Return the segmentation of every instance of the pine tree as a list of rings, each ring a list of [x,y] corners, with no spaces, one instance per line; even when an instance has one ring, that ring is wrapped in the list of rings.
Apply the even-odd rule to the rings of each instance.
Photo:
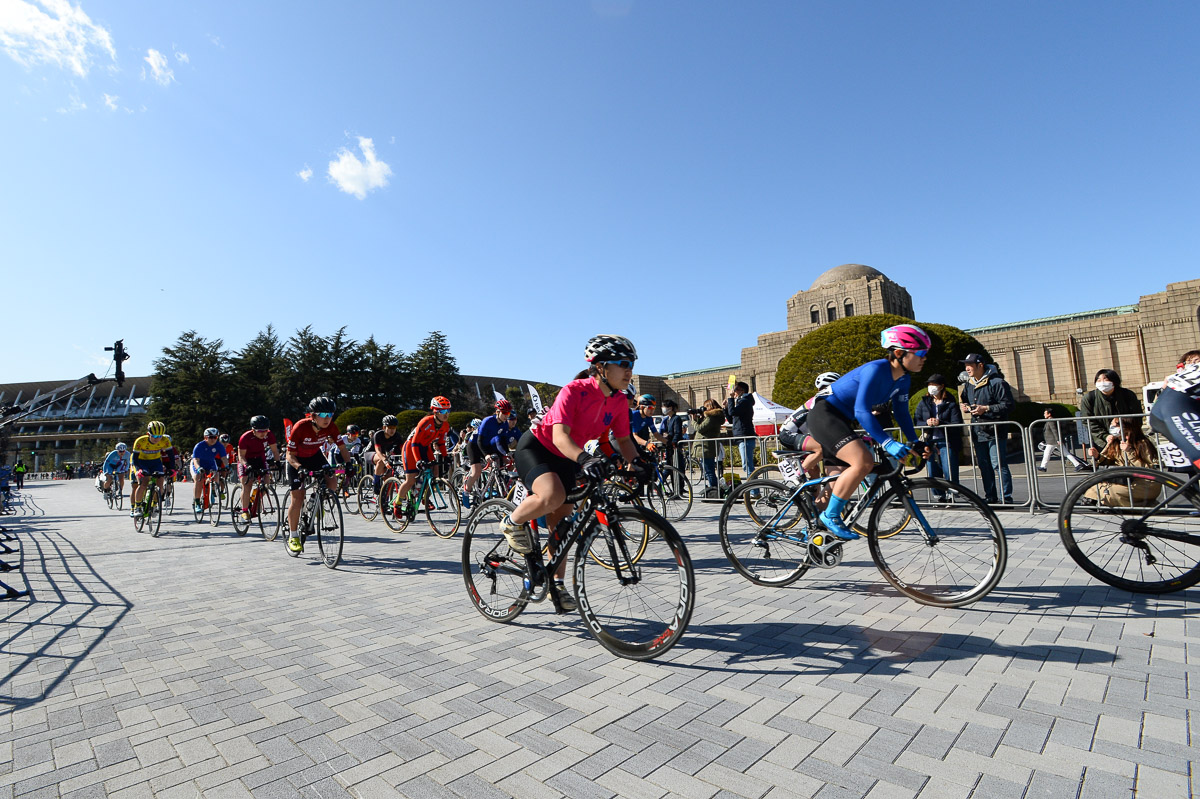
[[[174,347],[164,347],[162,357],[154,361],[155,373],[151,386],[152,401],[145,421],[156,420],[163,422],[177,447],[188,450],[200,439],[205,428],[212,426],[226,432],[235,428],[238,386],[232,368],[230,353],[225,350],[222,339],[207,340],[192,331],[181,334]]]
[[[453,403],[466,404],[466,388],[460,376],[455,358],[450,352],[446,337],[441,331],[433,331],[407,359],[407,370],[411,376],[415,406],[420,407],[428,403],[432,397],[440,395],[450,398]]]

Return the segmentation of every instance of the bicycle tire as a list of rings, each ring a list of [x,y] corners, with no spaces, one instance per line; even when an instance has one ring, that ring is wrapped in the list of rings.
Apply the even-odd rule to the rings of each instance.
[[[500,623],[512,621],[527,607],[529,593],[525,586],[525,557],[511,550],[499,526],[504,517],[516,508],[509,500],[497,498],[483,501],[474,510],[463,531],[462,572],[468,596],[476,610],[487,619]]]
[[[370,521],[375,519],[378,514],[378,505],[377,496],[374,491],[374,476],[369,474],[364,476],[360,479],[358,487],[359,513],[365,520]]]
[[[1165,497],[1165,492],[1179,490],[1187,481],[1171,474],[1150,469],[1118,467],[1105,469],[1076,484],[1063,500],[1058,517],[1058,528],[1061,540],[1069,555],[1085,572],[1108,585],[1135,593],[1162,594],[1186,589],[1200,582],[1200,550],[1185,543],[1159,537],[1155,531],[1200,534],[1200,518],[1189,514],[1200,509],[1200,494],[1194,486],[1175,499],[1175,504],[1161,510],[1138,526],[1136,521]],[[1161,485],[1154,500],[1143,500],[1138,507],[1110,507],[1099,500],[1111,490],[1106,487],[1135,479],[1144,487],[1147,481]],[[1093,487],[1095,499],[1084,496]],[[1147,562],[1147,555],[1154,557],[1154,563]],[[1191,510],[1181,505],[1188,502]]]
[[[231,521],[235,531],[238,536],[245,536],[249,531],[251,520],[243,520],[241,517],[241,498],[242,490],[241,486],[237,486],[232,490],[230,499],[231,511]]]
[[[336,494],[324,496],[317,506],[315,517],[312,522],[323,564],[329,569],[336,569],[340,561],[344,545],[344,519],[340,500]]]
[[[395,477],[389,477],[382,484],[378,498],[379,512],[388,528],[397,533],[402,532],[406,529],[410,521],[403,508],[397,508],[396,496],[400,485],[399,479]]]
[[[667,465],[659,467],[659,484],[662,488],[665,511],[661,514],[670,522],[682,521],[689,514],[693,501],[693,494],[691,482],[684,473],[674,466]]]
[[[169,490],[160,491],[160,502],[165,509],[165,515],[173,515],[175,490],[172,482],[168,481],[164,484],[169,487]]]
[[[695,573],[687,548],[672,524],[654,511],[634,506],[621,506],[609,518],[609,525],[641,524],[655,528],[646,550],[635,564],[616,548],[617,562],[628,561],[614,570],[597,567],[588,553],[593,547],[603,545],[596,539],[609,539],[611,534],[595,520],[577,546],[574,569],[574,589],[579,611],[588,629],[603,647],[618,657],[635,660],[650,660],[665,654],[680,640],[687,628],[695,603]],[[603,544],[616,546],[616,536]]]
[[[198,508],[194,496],[191,504],[194,520],[196,523],[203,523],[206,510],[204,505],[205,497],[208,490],[208,485],[202,485],[200,491],[200,505]]]
[[[628,522],[619,528],[620,534],[625,537],[627,550],[630,554],[631,562],[636,564],[644,554],[652,536],[656,532],[649,524],[636,524]],[[606,544],[601,546],[593,546],[589,548],[588,555],[600,566],[610,571],[615,571],[614,562],[609,548]],[[543,549],[543,558],[549,558],[549,548],[548,543]]]
[[[115,499],[113,490],[111,490],[105,493],[105,500],[108,508],[111,510],[114,508]],[[113,487],[115,488],[115,484]]]
[[[1007,545],[1003,527],[995,513],[982,498],[960,485],[938,478],[922,478],[889,487],[873,504],[867,538],[872,557],[887,582],[906,596],[922,604],[938,607],[961,607],[977,601],[987,595],[1003,577],[1007,560]],[[876,531],[895,526],[887,515],[911,514],[917,523],[907,525],[889,537],[881,538]],[[934,494],[949,495],[954,501],[944,503],[918,502],[913,495],[930,497]],[[934,544],[929,543],[925,524],[938,538]]]
[[[116,510],[121,511],[123,510],[123,504],[124,500],[123,487],[115,492],[114,502]]]
[[[209,508],[209,524],[214,528],[219,526],[223,508],[228,497],[224,491],[225,481],[218,477],[213,483],[211,488]]]
[[[277,537],[282,527],[284,519],[282,512],[282,507],[274,488],[269,485],[265,485],[260,488],[259,506],[257,516],[260,532],[264,540],[271,541]]]
[[[782,482],[769,480],[756,480],[743,483],[727,497],[722,507],[718,522],[719,539],[725,556],[740,575],[754,584],[771,587],[783,587],[798,581],[809,569],[809,544],[805,529],[815,522],[806,519],[797,501],[785,506],[797,489]],[[757,490],[759,497],[751,500],[749,493]]]
[[[345,498],[346,511],[352,515],[360,515],[361,503],[358,488],[362,478],[357,478],[347,482],[346,486],[347,494]]]
[[[457,493],[448,481],[442,477],[433,481],[425,499],[425,507],[424,511],[427,521],[435,535],[444,539],[452,538],[459,529],[461,521],[461,509]]]
[[[144,514],[138,513],[133,516],[132,519],[134,525],[135,531],[140,533],[143,530],[146,518]],[[134,502],[131,495],[131,510],[133,510],[137,507],[137,503]],[[150,489],[147,486],[147,491]]]
[[[147,512],[146,521],[146,525],[152,537],[158,537],[161,532],[162,508],[160,491],[156,486],[152,485],[147,488],[150,499]]]
[[[753,470],[747,479],[752,480],[764,479],[773,480],[779,482],[783,482],[783,475],[781,470],[777,463],[769,463],[760,466]]]

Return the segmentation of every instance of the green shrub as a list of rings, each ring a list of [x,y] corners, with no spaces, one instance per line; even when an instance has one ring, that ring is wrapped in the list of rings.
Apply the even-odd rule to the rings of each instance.
[[[772,399],[785,406],[798,407],[815,394],[814,381],[821,372],[832,371],[844,374],[869,361],[883,357],[884,352],[878,343],[881,330],[896,324],[914,321],[888,313],[844,318],[819,327],[802,337],[779,363]],[[961,329],[936,323],[916,322],[932,338],[932,350],[921,373],[913,376],[913,386],[924,388],[922,380],[935,373],[941,373],[949,385],[954,385],[963,367],[957,362],[973,351],[991,361],[990,354],[978,341]]]
[[[422,418],[429,414],[429,411],[419,409],[404,410],[396,414],[398,421],[398,435],[406,438],[411,431],[415,428]]]
[[[453,430],[457,432],[467,427],[472,419],[481,417],[470,411],[453,411],[448,416],[448,422]]]
[[[378,429],[386,412],[378,408],[367,406],[351,407],[341,413],[335,420],[337,426],[343,433],[351,423],[357,425],[365,432]]]

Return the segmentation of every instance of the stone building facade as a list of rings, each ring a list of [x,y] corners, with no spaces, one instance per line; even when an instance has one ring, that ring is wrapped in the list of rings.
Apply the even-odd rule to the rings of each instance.
[[[1021,399],[1077,404],[1077,389],[1089,390],[1096,370],[1111,367],[1120,373],[1126,386],[1135,389],[1172,371],[1180,354],[1200,346],[1200,279],[1168,284],[1166,291],[1140,297],[1137,304],[967,330],[989,350]],[[885,313],[915,318],[909,291],[869,266],[846,263],[822,274],[809,289],[793,295],[787,302],[788,330],[759,335],[756,346],[743,349],[740,364],[665,375],[662,383],[680,397],[681,405],[697,405],[709,397],[721,400],[726,396],[729,374],[735,374],[764,396],[771,397],[777,365],[799,338],[817,327],[847,315]]]

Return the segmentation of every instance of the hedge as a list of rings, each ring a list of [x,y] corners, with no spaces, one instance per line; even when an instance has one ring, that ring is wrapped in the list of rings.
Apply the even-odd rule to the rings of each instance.
[[[369,406],[358,406],[347,409],[336,418],[335,422],[340,431],[344,432],[351,423],[359,426],[364,434],[370,431],[378,429],[382,419],[387,413],[383,410]]]

